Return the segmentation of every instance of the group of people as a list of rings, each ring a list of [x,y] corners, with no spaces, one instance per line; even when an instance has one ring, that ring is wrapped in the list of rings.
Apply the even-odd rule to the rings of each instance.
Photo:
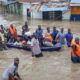
[[[14,61],[15,62],[11,64],[4,72],[2,76],[2,80],[22,80],[22,79],[18,73],[19,62],[19,58],[15,58]],[[71,58],[72,62],[76,63],[80,63],[80,41],[78,37],[77,37],[71,41],[71,45],[69,46],[71,51]],[[38,51],[39,52],[41,53],[41,51]],[[37,37],[33,38],[36,39],[36,38]],[[43,55],[39,55],[41,56]],[[33,39],[33,41],[34,41],[34,40]],[[38,44],[39,44],[39,43],[38,42]],[[36,45],[36,44],[35,43],[35,45]],[[33,46],[33,45],[32,44],[32,46]],[[38,46],[38,48],[39,48],[39,47]],[[34,53],[34,52],[33,51],[33,53]],[[37,57],[38,57],[38,56],[37,55]],[[37,51],[36,51],[36,52],[37,52]]]
[[[32,51],[32,57],[41,57],[43,56],[42,52],[40,48],[42,46],[50,46],[50,47],[58,43],[62,43],[60,44],[64,45],[66,41],[68,47],[70,48],[71,54],[71,61],[72,59],[73,63],[76,58],[73,57],[75,57],[73,53],[73,52],[77,50],[77,49],[73,47],[73,44],[77,42],[76,41],[76,38],[74,43],[73,39],[74,41],[73,36],[73,35],[71,31],[71,29],[67,29],[69,30],[65,33],[64,28],[62,28],[59,30],[54,26],[52,30],[51,31],[50,27],[47,27],[46,30],[43,30],[41,25],[38,25],[38,28],[32,33],[29,28],[28,25],[28,24],[26,21],[25,23],[22,27],[22,34],[20,37],[17,33],[17,30],[15,26],[14,26],[12,23],[7,31],[2,24],[1,26],[0,24],[0,49],[3,48],[3,49],[7,49],[6,44],[6,43],[10,42],[8,43],[14,43],[14,45],[19,45],[25,47],[30,47]],[[3,40],[3,36],[5,37]],[[76,44],[74,45],[77,46]],[[78,42],[78,39],[77,40]],[[78,57],[79,59],[79,56]]]
[[[64,28],[61,28],[60,31],[56,29],[58,28],[54,27],[53,26],[53,30],[51,32],[50,27],[48,27],[46,28],[46,32],[43,32],[43,30],[39,24],[37,31],[36,29],[36,32],[35,32],[38,37],[39,42],[41,43],[42,41],[42,45],[44,40],[46,42],[49,43],[53,44],[60,43],[63,45],[64,45],[66,40],[68,47],[69,47],[71,42],[73,38],[73,34],[71,33],[71,29],[68,29],[67,33],[64,32]],[[47,45],[51,46],[49,44]]]
[[[49,26],[48,28],[47,26],[46,30],[43,30],[41,26],[42,25],[38,25],[38,28],[32,33],[29,28],[28,25],[28,24],[26,21],[23,27],[22,25],[22,37],[20,37],[17,33],[17,31],[13,24],[11,24],[9,30],[8,31],[7,42],[14,43],[14,45],[17,45],[25,47],[30,47],[32,51],[32,56],[37,56],[35,55],[42,57],[43,56],[41,51],[40,47],[45,46],[50,46],[51,47],[58,43],[61,43],[63,46],[65,43],[65,38],[66,40],[68,47],[70,47],[71,42],[73,38],[73,34],[71,33],[71,29],[68,29],[67,33],[64,32],[64,28],[62,28],[59,30],[58,31],[56,27],[53,27],[52,32]]]
[[[73,63],[80,63],[80,40],[77,36],[74,40],[73,35],[70,28],[69,30],[68,28],[68,30],[65,34],[64,29],[65,28],[62,28],[59,30],[58,31],[56,27],[53,27],[52,32],[49,26],[48,28],[47,26],[46,31],[43,30],[41,26],[42,25],[38,25],[38,27],[35,31],[35,32],[32,33],[29,28],[28,25],[28,24],[26,21],[24,26],[22,26],[22,33],[21,37],[17,34],[17,30],[15,26],[14,28],[14,26],[12,23],[7,31],[2,24],[1,26],[0,24],[0,50],[7,49],[6,44],[6,43],[11,42],[15,43],[13,44],[18,44],[23,46],[24,47],[31,47],[32,53],[32,57],[43,57],[42,51],[41,51],[40,47],[43,46],[52,46],[56,44],[57,43],[61,43],[63,46],[65,43],[65,39],[67,44],[67,45],[70,49],[71,55],[71,59]],[[14,63],[10,65],[8,69],[7,68],[3,74],[2,79],[3,80],[22,80],[17,71],[18,69],[19,62],[19,58],[15,58],[14,61]]]
[[[52,45],[58,43],[58,42],[62,44],[62,45],[65,44],[65,38],[68,46],[69,47],[73,38],[73,34],[71,33],[71,29],[68,29],[67,33],[64,32],[64,28],[61,28],[60,31],[58,30],[57,29],[55,26],[53,27],[52,32],[49,26],[48,28],[47,26],[46,31],[42,29],[41,25],[38,25],[38,27],[34,32],[33,34],[32,33],[29,29],[27,23],[26,21],[25,24],[22,28],[22,34],[24,37],[24,39],[31,39],[32,38],[31,35],[33,35],[35,35],[37,38],[39,42],[40,46],[54,46]]]
[[[43,30],[41,26],[42,25],[38,25],[38,28],[32,33],[29,28],[28,25],[28,24],[26,21],[25,23],[22,27],[22,33],[21,38],[17,33],[17,29],[16,28],[12,23],[9,28],[9,29],[6,30],[2,24],[0,27],[0,33],[5,37],[3,42],[2,37],[3,36],[0,36],[1,38],[0,43],[1,41],[0,45],[4,45],[2,46],[4,47],[1,46],[1,48],[7,49],[6,44],[7,43],[14,43],[14,45],[17,45],[25,47],[30,47],[32,51],[32,56],[40,57],[44,56],[43,55],[40,48],[42,46],[48,46],[52,47],[54,45],[58,43],[61,43],[62,45],[65,44],[65,39],[66,39],[68,47],[70,47],[71,42],[73,38],[73,34],[71,33],[71,29],[68,29],[68,31],[65,35],[64,28],[61,28],[60,31],[56,29],[58,28],[54,27],[53,28],[52,32],[49,26],[48,28],[47,26],[46,31]]]

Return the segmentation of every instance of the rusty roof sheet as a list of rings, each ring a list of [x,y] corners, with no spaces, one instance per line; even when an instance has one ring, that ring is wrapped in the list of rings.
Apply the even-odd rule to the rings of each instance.
[[[58,2],[65,1],[69,1],[67,0],[20,0],[20,2],[32,2],[30,3],[35,2],[40,2],[51,1],[60,1]]]

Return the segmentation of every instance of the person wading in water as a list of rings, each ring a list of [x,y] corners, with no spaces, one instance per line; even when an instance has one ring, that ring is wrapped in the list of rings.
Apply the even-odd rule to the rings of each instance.
[[[2,78],[2,80],[22,80],[19,75],[17,71],[18,69],[19,62],[19,58],[15,58],[14,61],[15,62],[11,64],[4,72]]]

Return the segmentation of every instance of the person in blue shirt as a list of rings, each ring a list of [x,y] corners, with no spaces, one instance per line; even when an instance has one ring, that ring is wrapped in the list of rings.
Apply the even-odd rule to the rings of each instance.
[[[52,34],[53,40],[55,40],[58,33],[58,29],[57,31],[56,27],[53,27],[53,31]]]
[[[38,29],[36,31],[36,35],[39,36],[37,37],[42,36],[43,32],[43,28],[42,30],[41,25],[38,25]]]
[[[68,31],[65,36],[67,42],[67,46],[70,47],[72,39],[73,39],[73,34],[71,33],[71,29],[68,29]]]
[[[41,25],[38,25],[38,29],[36,29],[36,32],[35,32],[38,38],[40,44],[43,45],[43,28],[42,30]]]
[[[57,31],[56,27],[53,27],[52,37],[53,39],[53,44],[56,44],[56,37],[58,33],[58,29]]]

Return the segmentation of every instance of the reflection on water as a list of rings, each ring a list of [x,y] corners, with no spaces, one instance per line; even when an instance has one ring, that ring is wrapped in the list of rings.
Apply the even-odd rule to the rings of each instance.
[[[0,79],[2,74],[2,73],[7,66],[11,63],[13,62],[13,58],[15,57],[19,57],[20,59],[20,64],[19,71],[23,79],[24,80],[54,80],[52,79],[59,80],[79,80],[80,78],[79,74],[80,72],[80,67],[79,69],[80,65],[78,64],[72,64],[70,58],[70,53],[68,48],[66,47],[65,47],[59,52],[43,52],[44,56],[43,58],[35,59],[37,58],[32,58],[31,56],[31,52],[29,52],[21,50],[14,49],[10,49],[6,51],[0,52]],[[51,21],[35,20],[29,20],[28,23],[31,30],[35,30],[36,27],[37,29],[37,25],[41,24],[44,29],[47,27],[51,27],[52,28],[53,26],[57,26],[58,28],[63,27],[64,27],[66,31],[68,29],[66,28],[71,28],[73,33],[77,33],[75,34],[79,36],[80,32],[80,23],[78,22],[61,21]],[[10,15],[4,16],[6,17],[0,15],[0,24],[2,24],[8,28],[11,23],[15,24],[15,25],[19,32],[21,32],[21,28],[25,21],[26,21],[26,16],[25,18],[17,15],[16,16],[12,15]]]

